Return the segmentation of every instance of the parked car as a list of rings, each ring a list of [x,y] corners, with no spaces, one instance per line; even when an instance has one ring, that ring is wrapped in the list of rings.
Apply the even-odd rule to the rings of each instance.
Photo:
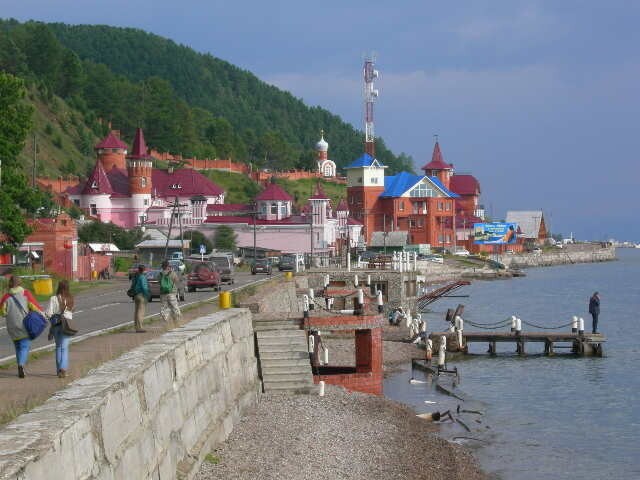
[[[444,262],[444,260],[442,256],[440,255],[430,254],[432,255],[426,255],[426,260],[436,263],[440,263],[443,264]]]
[[[258,273],[264,273],[270,275],[272,274],[272,267],[269,258],[257,258],[252,266],[251,273],[254,275]]]
[[[295,271],[296,269],[296,257],[293,255],[285,255],[281,257],[278,267],[279,271]]]
[[[531,253],[537,254],[541,254],[542,252],[541,248],[536,247],[531,250]]]
[[[150,293],[150,302],[154,298],[160,298],[160,280],[159,275],[161,271],[154,269],[145,271],[149,287]],[[185,300],[185,290],[186,288],[184,275],[180,271],[176,271],[177,276],[178,276],[177,293],[178,300],[183,301]]]
[[[187,290],[190,292],[194,292],[200,288],[212,288],[217,291],[221,291],[221,276],[213,262],[201,262],[192,264],[192,268],[187,277]]]
[[[233,257],[228,255],[222,254],[217,255],[213,255],[209,257],[209,261],[214,263],[219,274],[221,275],[221,283],[234,284],[234,272]]]

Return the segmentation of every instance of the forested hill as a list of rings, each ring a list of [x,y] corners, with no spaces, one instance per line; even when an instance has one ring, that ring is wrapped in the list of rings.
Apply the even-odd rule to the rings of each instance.
[[[44,85],[86,116],[108,120],[130,143],[135,127],[143,126],[148,145],[157,149],[187,156],[232,158],[259,166],[279,169],[315,167],[313,147],[319,138],[319,130],[324,129],[330,145],[330,157],[342,168],[363,153],[362,133],[325,109],[308,106],[290,94],[259,80],[256,76],[208,54],[202,54],[172,41],[140,30],[105,26],[74,26],[33,22],[23,23],[0,20],[0,69]],[[376,151],[378,159],[390,167],[389,173],[413,169],[412,159],[404,154],[396,156],[386,148],[382,139],[377,139]]]

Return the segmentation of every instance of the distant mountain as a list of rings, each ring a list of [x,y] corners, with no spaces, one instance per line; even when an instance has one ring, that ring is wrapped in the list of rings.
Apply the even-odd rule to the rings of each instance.
[[[330,156],[341,169],[363,153],[363,134],[321,107],[309,107],[289,93],[267,84],[248,72],[207,54],[201,54],[167,39],[138,30],[101,26],[76,26],[0,20],[0,68],[25,79],[45,102],[48,113],[37,125],[39,136],[50,139],[66,156],[68,147],[76,152],[67,158],[43,166],[44,171],[54,173],[69,172],[75,163],[79,173],[86,173],[84,157],[92,158],[91,143],[106,132],[108,123],[121,131],[125,140],[130,140],[137,126],[143,126],[148,145],[161,151],[200,157],[229,157],[258,166],[277,169],[300,168],[315,168],[314,146],[323,128],[330,143]],[[376,150],[378,159],[389,166],[389,173],[413,169],[412,158],[403,154],[396,156],[386,148],[382,139],[377,139]]]

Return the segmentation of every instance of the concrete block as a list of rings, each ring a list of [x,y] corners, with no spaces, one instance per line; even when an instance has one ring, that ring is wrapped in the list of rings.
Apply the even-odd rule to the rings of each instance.
[[[104,406],[100,410],[100,423],[99,427],[102,432],[102,436],[105,456],[110,463],[116,464],[122,448],[128,438],[142,425],[142,412],[140,399],[136,385],[128,385],[121,389],[110,393],[106,399]]]
[[[173,392],[173,365],[172,358],[167,356],[163,356],[146,369],[142,375],[142,381],[145,400],[147,410],[154,410],[156,407],[161,396],[169,392]]]

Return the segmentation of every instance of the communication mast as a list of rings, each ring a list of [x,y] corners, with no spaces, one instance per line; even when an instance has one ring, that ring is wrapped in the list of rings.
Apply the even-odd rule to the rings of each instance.
[[[374,118],[373,107],[375,100],[378,96],[379,92],[374,87],[374,79],[379,78],[379,72],[374,67],[375,58],[373,55],[365,58],[363,70],[364,82],[364,89],[363,93],[364,101],[365,140],[365,152],[375,158],[375,147]]]

